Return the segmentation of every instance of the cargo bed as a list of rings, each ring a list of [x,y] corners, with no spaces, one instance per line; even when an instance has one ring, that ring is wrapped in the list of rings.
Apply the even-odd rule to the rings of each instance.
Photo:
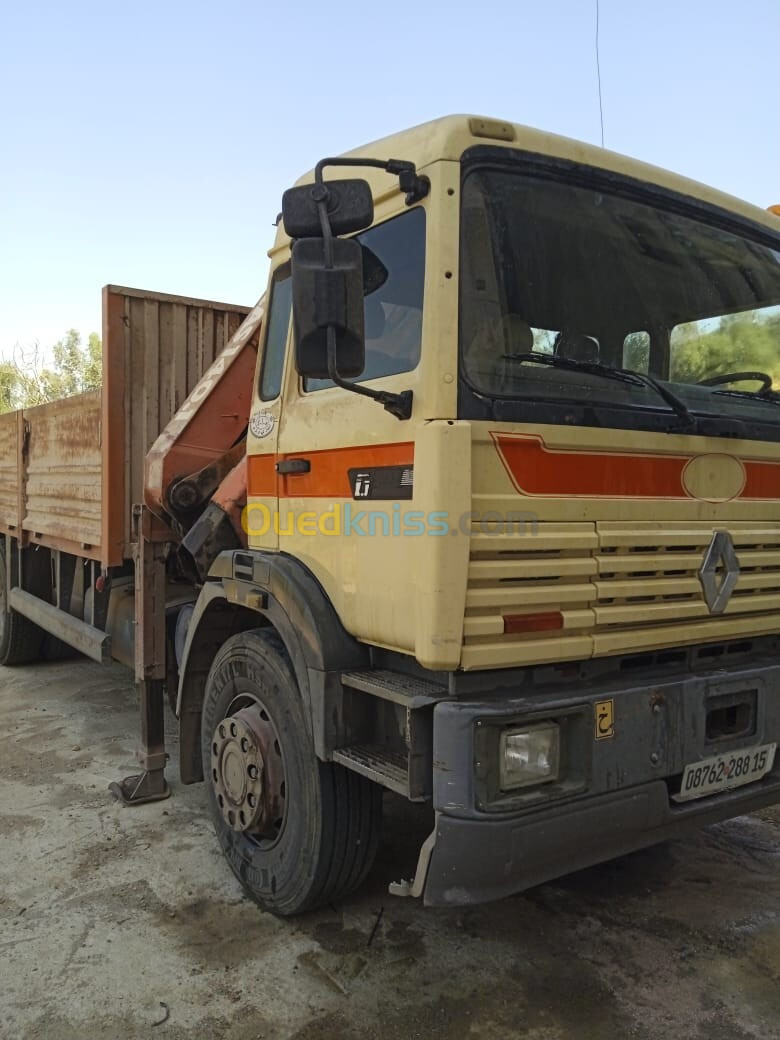
[[[133,555],[132,505],[142,502],[145,453],[250,312],[250,308],[109,285],[103,289],[103,389],[0,416],[0,532],[17,538],[21,545],[38,544],[99,562],[104,567],[117,566]]]

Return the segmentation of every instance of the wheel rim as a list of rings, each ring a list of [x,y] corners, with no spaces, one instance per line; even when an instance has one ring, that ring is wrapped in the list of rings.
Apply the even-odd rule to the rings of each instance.
[[[234,699],[224,719],[217,724],[211,741],[211,779],[218,808],[227,826],[263,846],[275,844],[283,831],[286,815],[286,777],[280,739],[271,716],[259,700],[248,694]]]

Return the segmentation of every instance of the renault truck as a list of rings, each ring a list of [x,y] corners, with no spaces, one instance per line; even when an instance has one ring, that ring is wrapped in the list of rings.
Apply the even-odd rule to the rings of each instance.
[[[9,667],[70,647],[99,661],[121,660],[135,671],[141,715],[140,771],[111,785],[116,797],[130,806],[166,798],[165,703],[178,718],[181,783],[200,783],[225,858],[251,897],[286,916],[339,900],[362,884],[377,853],[385,791],[430,809],[433,828],[393,891],[442,907],[499,899],[571,871],[780,802],[780,214],[598,147],[495,119],[452,115],[322,161],[283,195],[265,291],[256,307],[244,307],[108,285],[103,292],[103,391],[0,417],[0,659]]]

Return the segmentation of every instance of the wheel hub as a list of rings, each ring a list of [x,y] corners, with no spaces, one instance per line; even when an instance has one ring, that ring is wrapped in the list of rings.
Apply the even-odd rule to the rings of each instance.
[[[257,737],[245,719],[241,718],[243,712],[219,723],[214,734],[212,744],[212,776],[219,806],[225,820],[232,829],[239,831],[251,829],[261,817],[263,806],[263,758]]]
[[[212,779],[218,805],[224,819],[230,828],[238,832],[249,832],[258,837],[274,837],[284,813],[285,783],[279,743],[275,728],[261,705],[251,705],[224,719],[217,725],[212,739],[211,754]]]

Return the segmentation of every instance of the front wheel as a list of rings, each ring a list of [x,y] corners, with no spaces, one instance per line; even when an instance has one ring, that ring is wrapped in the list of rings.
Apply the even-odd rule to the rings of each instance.
[[[357,888],[368,873],[377,850],[381,812],[380,787],[341,766],[317,760],[305,708],[286,649],[275,631],[260,629],[235,635],[218,651],[207,680],[202,718],[202,758],[210,808],[218,838],[231,868],[249,894],[264,907],[282,916],[292,915],[333,902]]]

